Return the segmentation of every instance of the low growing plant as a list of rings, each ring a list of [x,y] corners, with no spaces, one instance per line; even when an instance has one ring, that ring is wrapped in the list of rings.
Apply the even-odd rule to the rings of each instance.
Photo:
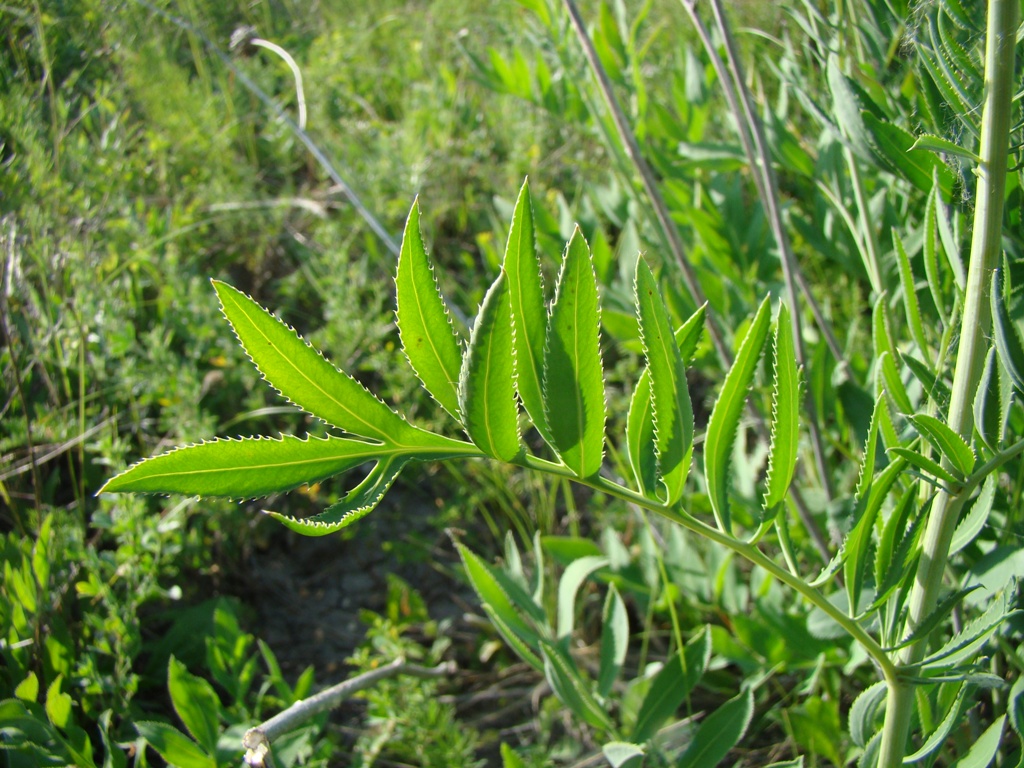
[[[588,245],[577,231],[566,247],[549,310],[546,306],[533,235],[531,202],[525,184],[516,206],[502,268],[479,308],[468,344],[462,341],[450,320],[419,233],[419,208],[414,205],[407,221],[397,272],[397,322],[405,355],[421,382],[469,439],[425,431],[392,410],[350,376],[338,370],[274,315],[222,281],[213,284],[225,316],[260,373],[283,397],[343,433],[322,438],[286,436],[219,439],[178,449],[141,462],[105,484],[103,492],[181,493],[246,498],[266,496],[369,465],[368,472],[341,501],[309,519],[268,512],[292,531],[325,536],[357,521],[377,505],[399,473],[413,462],[488,458],[574,481],[658,515],[747,560],[790,589],[857,644],[875,665],[879,680],[859,695],[849,715],[850,739],[864,750],[862,764],[872,764],[885,743],[884,768],[933,756],[960,721],[975,691],[1003,684],[979,666],[979,653],[1014,611],[1014,588],[994,590],[984,613],[941,642],[928,643],[934,629],[946,625],[968,590],[954,590],[920,621],[905,628],[907,605],[921,561],[932,556],[918,539],[928,513],[943,493],[961,505],[992,484],[997,469],[1024,450],[1024,441],[1007,432],[1014,398],[1003,398],[994,416],[986,409],[975,448],[932,414],[905,413],[902,438],[896,436],[886,394],[879,397],[862,463],[854,527],[831,564],[817,577],[802,573],[787,547],[785,502],[798,455],[800,383],[786,306],[765,298],[747,326],[717,398],[704,436],[703,477],[712,514],[706,518],[689,513],[681,503],[694,458],[694,423],[685,370],[704,323],[704,309],[674,330],[655,277],[643,257],[636,261],[634,299],[647,364],[634,389],[619,450],[627,456],[632,478],[619,482],[602,470],[608,446],[598,290]],[[617,695],[611,681],[621,666],[622,612],[612,592],[606,612],[610,646],[597,681],[574,671],[562,605],[556,627],[541,615],[520,580],[500,575],[463,549],[464,562],[492,620],[515,651],[544,673],[556,694],[600,735],[615,766],[641,759],[653,728],[625,727],[607,716]],[[730,460],[747,398],[765,351],[770,349],[772,420],[763,513],[753,530],[742,532],[734,517],[729,495]],[[753,714],[751,679],[695,733],[679,765],[713,765],[741,738]],[[988,367],[1020,389],[1024,360],[1015,329],[998,323]],[[989,764],[1007,721],[1020,731],[1022,687],[1018,685],[970,752],[973,765]],[[909,724],[921,697],[932,697],[930,726],[917,747],[894,729],[905,715]],[[969,543],[991,511],[991,498],[983,491],[958,533],[957,546]],[[524,414],[542,438],[550,457],[528,449],[523,434]],[[990,293],[997,318],[1007,319],[1002,284],[996,280]],[[879,434],[886,436],[890,460],[877,472]],[[703,667],[695,662],[684,669],[678,689]],[[779,548],[767,555],[764,541],[774,528]],[[905,648],[922,647],[919,658],[907,659]],[[890,495],[895,501],[885,519],[881,513]],[[927,457],[928,445],[944,463]],[[884,725],[877,719],[886,700]]]

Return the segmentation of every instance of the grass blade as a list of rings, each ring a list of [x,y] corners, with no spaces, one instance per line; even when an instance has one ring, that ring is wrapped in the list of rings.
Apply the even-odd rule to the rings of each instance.
[[[599,471],[603,459],[605,410],[603,370],[600,347],[600,312],[596,279],[588,245],[577,227],[567,246],[550,314],[544,360],[544,384],[545,414],[555,449],[563,463],[580,478],[591,477]]]
[[[767,297],[762,302],[744,338],[732,367],[726,377],[721,393],[716,401],[710,417],[705,440],[704,466],[709,498],[719,529],[731,534],[731,518],[728,499],[728,474],[729,462],[747,392],[752,380],[766,340],[770,321],[769,302]]]
[[[413,369],[426,389],[450,415],[459,419],[458,384],[462,358],[461,346],[433,273],[433,267],[425,251],[420,232],[418,202],[414,202],[408,217],[399,256],[396,282],[397,288],[397,322],[404,351]]]
[[[475,443],[488,455],[504,461],[512,461],[521,451],[514,377],[513,342],[508,285],[503,271],[489,289],[481,305],[463,362],[459,389],[460,409],[466,430]]]
[[[997,349],[1000,359],[1014,386],[1019,392],[1024,392],[1024,346],[1007,308],[1003,287],[1003,268],[998,268],[993,271],[991,293],[991,301],[993,317],[993,330]]]

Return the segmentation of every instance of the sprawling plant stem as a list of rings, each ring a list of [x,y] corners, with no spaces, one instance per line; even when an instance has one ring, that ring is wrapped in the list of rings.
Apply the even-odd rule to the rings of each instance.
[[[683,511],[677,506],[666,506],[600,476],[581,480],[563,465],[532,456],[525,456],[524,465],[532,469],[568,478],[657,514],[731,551],[764,570],[791,588],[829,616],[860,644],[881,670],[886,681],[895,682],[898,671],[881,645],[854,619],[831,603],[820,591],[767,556],[754,544],[746,542],[704,522]]]
[[[947,421],[948,425],[970,443],[973,435],[973,414],[971,403],[983,370],[991,321],[988,290],[992,271],[1000,256],[1006,174],[1014,80],[1014,59],[1019,0],[990,0],[988,8],[985,69],[985,86],[973,235],[960,338]],[[913,630],[934,609],[941,590],[950,544],[965,497],[940,493],[931,509],[925,530],[920,561],[909,605],[908,632]],[[882,768],[895,768],[902,764],[911,717],[914,696],[907,693],[908,682],[890,686],[878,766]],[[896,659],[899,664],[913,664],[923,659],[927,642],[920,641],[905,648]]]

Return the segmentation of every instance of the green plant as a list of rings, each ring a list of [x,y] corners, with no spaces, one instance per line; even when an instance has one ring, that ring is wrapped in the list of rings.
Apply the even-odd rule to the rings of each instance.
[[[882,742],[888,751],[879,765],[896,766],[907,752],[891,721],[914,703],[904,692],[921,691],[943,713],[917,756],[933,755],[953,728],[971,690],[996,683],[976,666],[979,652],[1013,612],[1013,586],[992,588],[984,615],[961,626],[951,639],[929,646],[928,637],[961,604],[966,592],[957,589],[904,634],[905,609],[922,556],[916,537],[934,504],[932,488],[966,502],[1002,466],[1024,451],[1024,439],[1011,440],[1006,428],[987,436],[990,459],[977,463],[972,448],[936,417],[906,409],[907,437],[896,436],[885,392],[878,400],[862,463],[852,529],[838,555],[818,578],[803,576],[788,544],[785,500],[793,475],[799,435],[799,377],[784,304],[773,322],[767,298],[751,318],[713,408],[704,438],[703,473],[711,520],[693,515],[680,504],[693,458],[694,428],[685,372],[704,318],[699,311],[675,335],[655,278],[643,259],[636,261],[635,302],[647,365],[634,390],[620,450],[627,457],[633,483],[616,482],[601,471],[606,450],[606,419],[596,282],[589,249],[578,233],[567,245],[550,310],[546,312],[533,236],[531,203],[525,185],[513,218],[503,268],[481,304],[469,343],[464,345],[450,322],[419,234],[418,207],[410,212],[397,271],[398,325],[407,358],[428,391],[464,429],[472,442],[428,432],[406,421],[348,375],[337,370],[289,328],[239,291],[219,282],[214,284],[225,315],[256,367],[285,398],[348,434],[321,438],[248,438],[205,442],[143,461],[106,483],[105,492],[193,493],[248,498],[293,488],[373,462],[367,474],[338,504],[307,520],[269,512],[292,530],[319,536],[341,529],[369,513],[409,462],[489,457],[574,481],[661,516],[750,562],[796,593],[842,635],[850,636],[874,664],[882,680],[864,690],[850,713],[851,739],[865,748],[865,763]],[[583,719],[613,741],[629,734],[607,719],[557,641],[565,628],[562,619],[553,639],[524,624],[506,594],[516,583],[465,559],[492,618],[519,653],[545,669],[553,688]],[[769,390],[754,396],[771,398],[772,427],[762,511],[758,518],[730,500],[728,473],[744,406],[765,349],[770,347],[774,373]],[[1021,369],[1017,331],[996,325],[1006,352],[989,355],[1009,373]],[[527,451],[521,436],[517,398],[552,454],[552,460]],[[970,758],[978,761],[1006,720],[1002,714],[973,749]],[[782,563],[765,553],[760,543],[775,528]],[[876,471],[878,437],[888,439],[890,461]],[[876,732],[878,704],[888,694],[886,727]],[[975,520],[992,514],[984,496],[973,504]],[[1020,418],[1004,398],[997,423]],[[734,700],[750,711],[751,680]],[[821,589],[842,572],[844,588],[827,592]],[[902,648],[922,646],[921,658],[907,661]],[[880,514],[890,493],[897,501],[886,519]],[[1005,317],[1001,290],[995,290],[997,316]],[[947,464],[929,459],[922,446],[930,445]],[[968,543],[979,531],[974,521],[963,536]],[[537,614],[527,600],[518,600],[519,610]],[[745,730],[745,721],[730,734],[738,741]],[[950,709],[948,690],[960,691]],[[608,619],[614,633],[615,598]],[[1003,704],[1017,713],[1018,700]]]

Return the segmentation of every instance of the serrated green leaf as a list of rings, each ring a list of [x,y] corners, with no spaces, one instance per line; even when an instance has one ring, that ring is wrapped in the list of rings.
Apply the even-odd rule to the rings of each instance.
[[[976,458],[972,449],[965,440],[946,424],[935,417],[925,413],[910,415],[910,420],[915,426],[920,434],[928,440],[952,465],[960,475],[966,477],[973,472]]]
[[[773,415],[764,507],[769,510],[782,502],[788,490],[794,474],[798,454],[800,398],[800,380],[788,310],[783,302],[779,309],[775,332],[775,372],[773,388]]]
[[[513,338],[507,280],[503,271],[489,289],[482,303],[471,334],[471,340],[463,361],[459,391],[462,420],[468,434],[486,454],[510,463],[521,451],[514,377]]]
[[[592,726],[607,732],[613,731],[613,725],[607,713],[590,692],[587,681],[582,678],[580,670],[572,661],[567,652],[560,645],[541,639],[540,644],[544,665],[546,679],[560,701],[582,720]]]
[[[609,564],[608,558],[603,556],[581,557],[570,564],[565,570],[559,582],[558,591],[557,616],[557,635],[559,639],[569,637],[573,631],[575,620],[575,601],[578,590],[585,580],[598,569],[605,567]]]
[[[902,447],[894,447],[887,450],[891,456],[898,456],[930,477],[935,479],[939,484],[944,483],[947,490],[953,488],[963,481],[963,477],[958,477],[947,470],[935,461],[914,450]]]
[[[879,119],[870,112],[863,110],[861,114],[864,125],[871,137],[870,141],[872,148],[889,168],[909,181],[925,193],[932,190],[933,175],[937,175],[944,200],[952,200],[955,180],[951,170],[935,155],[926,151],[910,151],[915,141],[914,136],[899,126]]]
[[[1001,431],[1002,417],[1001,396],[997,355],[997,351],[994,345],[988,349],[985,363],[972,406],[976,432],[985,446],[992,450],[1000,443],[1002,436]]]
[[[993,271],[991,290],[991,299],[995,344],[1003,369],[1007,372],[1014,387],[1020,392],[1024,392],[1024,345],[1010,316],[1004,296],[1003,281],[1003,268],[998,268]]]
[[[923,247],[922,252],[927,282],[931,297],[939,317],[944,324],[947,320],[947,314],[945,306],[945,292],[943,288],[943,281],[939,266],[939,251],[937,225],[937,219],[938,207],[942,205],[937,183],[935,183],[932,192],[928,197],[923,226]]]
[[[719,528],[725,532],[731,533],[731,517],[728,498],[728,473],[729,463],[748,389],[752,381],[767,337],[770,321],[769,301],[767,296],[762,302],[742,342],[732,367],[727,375],[721,391],[712,411],[705,438],[704,467],[710,502]]]
[[[512,323],[514,331],[514,347],[516,374],[516,384],[520,399],[528,415],[549,445],[553,445],[546,423],[544,408],[543,370],[547,320],[540,266],[536,251],[532,207],[528,184],[524,182],[517,200],[506,246],[503,268],[508,280]]]
[[[602,615],[602,629],[598,683],[598,692],[600,696],[607,697],[623,666],[628,648],[629,634],[629,622],[626,606],[613,583],[609,588]]]
[[[946,411],[950,397],[950,390],[946,383],[933,372],[926,364],[909,354],[901,353],[900,356],[902,361],[923,386],[929,397],[936,406],[938,411]]]
[[[962,157],[970,160],[976,163],[980,163],[981,159],[977,154],[951,141],[932,134],[921,134],[916,139],[911,147],[911,151],[920,149],[933,151],[941,155],[952,155]]]
[[[859,472],[856,494],[857,499],[865,498],[869,492],[874,475],[875,468],[880,419],[883,411],[886,407],[884,395],[876,398],[869,424],[868,435],[866,440]]]
[[[1024,676],[1018,676],[1009,693],[1007,699],[1007,710],[1008,718],[1013,729],[1021,740],[1024,740]]]
[[[664,491],[663,499],[671,506],[681,497],[690,466],[694,424],[683,360],[670,325],[668,314],[653,274],[641,256],[637,261],[634,283],[634,288],[642,342],[649,372],[658,476]]]
[[[240,499],[256,498],[293,489],[304,484],[316,482],[351,469],[365,462],[396,453],[397,449],[346,438],[330,436],[325,438],[284,436],[280,438],[263,437],[214,440],[190,446],[181,447],[138,463],[108,481],[99,492],[176,493],[205,496],[222,496]]]
[[[418,202],[414,202],[407,220],[399,257],[396,281],[397,291],[397,322],[404,351],[413,369],[426,389],[451,416],[459,419],[458,385],[462,356],[461,345],[433,272],[433,267],[426,253],[420,233]]]
[[[976,584],[968,588],[955,590],[946,595],[929,614],[925,616],[901,642],[894,646],[886,649],[891,652],[906,647],[924,639],[942,623],[963,600],[966,596],[977,589],[981,588],[981,585]]]
[[[965,683],[960,686],[956,697],[943,718],[918,750],[904,757],[904,765],[919,761],[935,752],[943,745],[953,728],[957,724],[969,705],[967,694],[971,686]]]
[[[984,613],[969,622],[940,648],[927,656],[921,663],[922,669],[944,667],[949,668],[973,660],[992,634],[1004,623],[1014,617],[1020,615],[1021,611],[1014,609],[1014,593],[1008,589],[1002,592],[1000,596],[993,600]]]
[[[650,374],[646,366],[637,382],[631,399],[627,419],[626,445],[628,457],[640,492],[650,499],[658,499],[659,487],[657,475],[657,456],[655,440]]]
[[[915,342],[922,353],[928,350],[928,346],[924,331],[914,280],[909,258],[897,231],[894,227],[892,234],[899,272],[902,292],[904,309],[908,324]]]
[[[630,738],[638,742],[644,742],[651,738],[668,718],[672,716],[705,672],[711,656],[711,632],[706,627],[701,633],[687,644],[682,657],[677,652],[667,660],[662,668],[655,676],[638,712],[636,724]]]
[[[220,707],[220,700],[209,682],[190,673],[185,666],[172,655],[168,667],[168,690],[174,708],[186,729],[201,747],[209,754],[215,753],[218,740],[218,714]]]
[[[942,248],[953,275],[954,280],[960,291],[966,290],[967,278],[966,269],[954,228],[953,223],[950,219],[950,211],[943,199],[939,181],[936,177],[933,181],[933,188],[932,195],[935,200],[934,214],[939,238],[942,244]]]
[[[555,450],[564,464],[580,478],[588,478],[599,472],[603,458],[605,421],[606,417],[603,370],[600,346],[600,312],[596,278],[587,244],[577,227],[567,246],[550,314],[544,360],[544,385],[545,413]]]
[[[858,746],[864,747],[875,732],[875,725],[876,715],[887,694],[887,684],[883,681],[878,681],[863,691],[853,702],[848,715],[848,728],[852,741]]]
[[[986,478],[979,495],[971,505],[967,515],[962,518],[955,529],[949,548],[949,557],[958,552],[972,542],[985,526],[992,508],[999,479],[998,473],[993,473]]]
[[[898,583],[899,579],[911,569],[907,567],[906,559],[912,546],[916,527],[922,514],[912,523],[909,518],[915,509],[917,501],[917,490],[909,487],[901,496],[886,521],[878,540],[875,558],[875,572],[876,598],[872,610],[876,607]]]
[[[359,383],[336,368],[288,326],[240,291],[222,282],[212,281],[224,314],[243,348],[264,378],[285,398],[307,412],[331,425],[361,437],[387,442],[414,442],[421,436],[429,434],[412,426]]]
[[[293,531],[309,536],[321,536],[336,532],[359,520],[375,508],[410,459],[406,456],[388,456],[378,461],[365,478],[341,500],[315,516],[300,519],[273,511],[265,512]]]
[[[748,688],[710,714],[700,726],[682,757],[677,764],[677,768],[712,768],[720,763],[744,735],[751,720],[754,708],[753,691]]]
[[[501,618],[491,606],[485,603],[483,607],[486,614],[491,622],[505,641],[519,657],[537,672],[544,674],[544,662],[534,649],[537,644],[537,635],[532,639],[533,646],[528,643],[507,624]]]
[[[217,762],[215,758],[205,752],[185,735],[172,726],[160,722],[150,721],[142,721],[134,724],[137,731],[168,765],[172,765],[178,768],[216,768]]]
[[[626,445],[628,458],[638,486],[644,495],[652,499],[658,499],[657,460],[654,432],[650,373],[645,366],[632,395],[627,420]],[[706,305],[699,308],[674,334],[684,364],[693,356],[703,328]]]

